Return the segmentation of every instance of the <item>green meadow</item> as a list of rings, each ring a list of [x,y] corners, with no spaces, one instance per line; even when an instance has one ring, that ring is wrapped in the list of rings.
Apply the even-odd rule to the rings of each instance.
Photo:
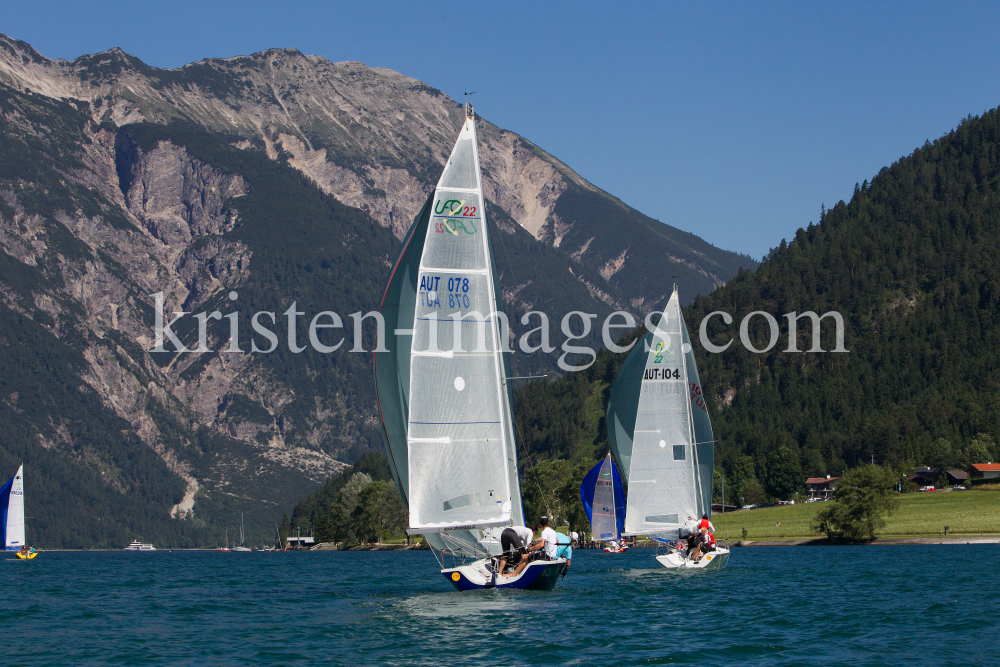
[[[945,525],[949,527],[949,534],[1000,533],[1000,489],[904,494],[900,498],[900,507],[888,518],[886,528],[879,532],[879,536],[937,536],[943,534]],[[729,513],[713,513],[712,520],[717,529],[717,537],[734,541],[743,539],[743,528],[747,531],[746,540],[800,539],[822,537],[810,530],[810,525],[818,513],[834,501],[830,501],[740,511]]]

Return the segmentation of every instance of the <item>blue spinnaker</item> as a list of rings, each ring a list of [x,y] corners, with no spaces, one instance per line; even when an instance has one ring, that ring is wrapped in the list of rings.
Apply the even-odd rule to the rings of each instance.
[[[585,477],[581,486],[581,499],[592,526],[592,538],[596,541],[617,541],[624,529],[625,507],[625,495],[622,480],[613,458],[609,455],[595,466]]]

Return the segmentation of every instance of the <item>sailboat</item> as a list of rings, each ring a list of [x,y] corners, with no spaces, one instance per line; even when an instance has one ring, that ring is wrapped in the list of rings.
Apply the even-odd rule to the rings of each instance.
[[[228,540],[228,528],[225,531],[225,547],[217,549],[217,552],[224,553],[228,553],[233,550],[229,547]]]
[[[635,346],[613,384],[607,412],[608,433],[612,451],[619,462],[628,493],[624,536],[645,535],[658,542],[667,543],[694,529],[699,518],[710,513],[713,476],[714,438],[687,329],[684,323],[676,286],[657,324]],[[680,548],[657,556],[657,562],[669,569],[692,568],[704,569],[725,567],[729,557],[729,549],[719,547],[696,562]]]
[[[241,512],[240,537],[240,546],[234,546],[232,549],[233,552],[251,552],[252,549],[244,546],[244,532],[243,515]]]
[[[2,520],[3,539],[5,550],[17,552],[18,557],[24,559],[34,559],[38,554],[33,550],[26,552],[24,512],[23,483],[23,463],[14,475],[0,490],[0,513]]]
[[[606,458],[591,469],[585,477],[581,485],[581,499],[592,528],[592,537],[594,541],[608,543],[604,550],[608,553],[623,553],[629,549],[619,539],[624,530],[624,490],[621,477],[610,452]]]
[[[504,577],[497,571],[503,527],[525,524],[518,476],[507,324],[497,286],[498,276],[485,215],[473,108],[466,104],[463,126],[439,182],[408,232],[392,272],[379,310],[385,323],[384,343],[375,354],[375,375],[379,409],[386,439],[386,450],[395,483],[409,511],[409,535],[422,535],[434,551],[444,577],[460,590],[491,588],[552,589],[566,560],[532,562],[516,577]]]

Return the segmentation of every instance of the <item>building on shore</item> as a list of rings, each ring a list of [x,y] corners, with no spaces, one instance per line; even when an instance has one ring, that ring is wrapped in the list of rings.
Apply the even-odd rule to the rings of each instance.
[[[840,477],[832,477],[829,474],[825,477],[816,477],[808,478],[805,483],[810,499],[825,500],[834,496],[836,484]]]
[[[987,463],[979,463],[971,464],[968,470],[969,478],[973,480],[982,479],[989,479],[1000,478],[1000,464],[991,462]]]

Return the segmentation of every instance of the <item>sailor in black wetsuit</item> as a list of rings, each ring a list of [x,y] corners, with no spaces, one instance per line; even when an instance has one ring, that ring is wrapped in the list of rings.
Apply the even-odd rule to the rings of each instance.
[[[501,534],[501,545],[502,553],[498,571],[502,575],[507,565],[518,565],[527,562],[527,555],[533,542],[533,530],[529,527],[518,526],[504,529]],[[520,570],[514,570],[516,574]]]

